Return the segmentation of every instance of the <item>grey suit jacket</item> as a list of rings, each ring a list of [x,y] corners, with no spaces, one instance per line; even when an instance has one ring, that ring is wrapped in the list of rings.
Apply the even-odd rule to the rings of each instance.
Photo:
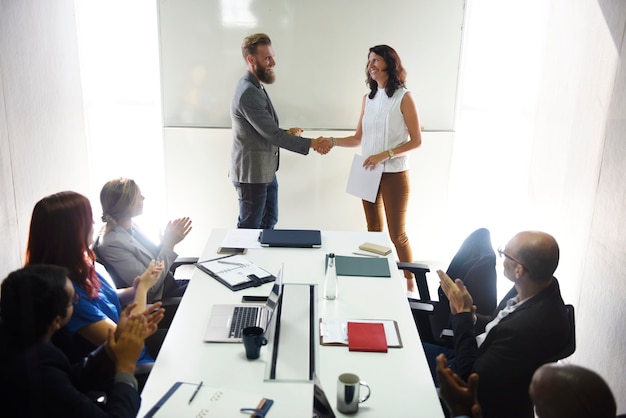
[[[243,183],[268,183],[272,181],[278,168],[279,158],[279,148],[284,148],[304,155],[308,154],[311,144],[311,139],[294,136],[279,128],[278,118],[269,98],[259,82],[251,73],[247,72],[238,82],[231,104],[231,112],[233,139],[231,157],[230,177],[232,181]]]
[[[155,285],[149,290],[147,299],[149,303],[162,297],[165,283],[168,275],[169,268],[179,255],[171,249],[162,246],[158,247],[155,254],[143,245],[125,229],[119,226],[116,226],[101,238],[97,250],[98,257],[107,268],[111,267],[124,283],[129,287],[133,285],[134,279],[145,271],[151,260],[157,258],[164,262],[164,269]]]

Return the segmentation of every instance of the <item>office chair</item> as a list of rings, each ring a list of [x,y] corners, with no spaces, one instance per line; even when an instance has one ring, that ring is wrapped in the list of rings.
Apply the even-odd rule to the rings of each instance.
[[[497,305],[497,289],[496,284],[497,276],[495,268],[496,262],[496,255],[491,243],[490,232],[484,228],[480,228],[466,238],[452,260],[446,272],[453,280],[460,278],[464,283],[473,298],[478,313],[491,314]],[[448,331],[450,318],[449,302],[443,291],[439,288],[439,302],[431,300],[426,274],[430,269],[427,265],[416,263],[398,262],[398,269],[411,271],[415,275],[420,299],[409,298],[409,302],[420,337],[423,342],[449,346],[451,342]]]
[[[570,304],[566,304],[565,306],[570,324],[571,333],[567,344],[559,353],[552,358],[549,362],[556,362],[570,356],[575,352],[576,348],[575,316],[574,306]]]

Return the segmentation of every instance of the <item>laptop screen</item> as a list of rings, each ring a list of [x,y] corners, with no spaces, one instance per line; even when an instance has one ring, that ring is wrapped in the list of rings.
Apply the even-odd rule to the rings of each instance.
[[[282,286],[284,265],[281,265],[279,271],[276,276],[276,280],[274,281],[272,289],[268,297],[267,301],[266,306],[268,317],[268,325],[266,331],[266,338],[270,339],[267,333],[270,329],[270,326],[272,322],[274,312],[279,301],[280,296],[282,291]]]

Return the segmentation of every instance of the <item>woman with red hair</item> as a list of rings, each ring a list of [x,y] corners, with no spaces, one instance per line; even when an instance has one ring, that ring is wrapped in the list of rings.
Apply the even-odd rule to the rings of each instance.
[[[162,310],[155,311],[160,305],[146,309],[146,299],[148,290],[154,283],[163,269],[162,263],[151,262],[143,274],[135,279],[134,286],[126,289],[116,290],[96,272],[94,264],[95,255],[89,246],[93,243],[93,218],[90,202],[84,195],[70,191],[65,191],[42,198],[35,206],[32,215],[26,254],[26,265],[42,264],[57,265],[67,268],[78,299],[72,317],[65,327],[65,338],[69,338],[69,343],[64,340],[64,349],[71,360],[78,360],[84,357],[107,340],[109,330],[117,331],[117,322],[128,320],[128,313],[122,313],[122,305],[134,302],[138,304],[133,313],[142,312],[153,323],[160,321],[163,316]],[[149,363],[155,360],[145,349],[137,363]]]

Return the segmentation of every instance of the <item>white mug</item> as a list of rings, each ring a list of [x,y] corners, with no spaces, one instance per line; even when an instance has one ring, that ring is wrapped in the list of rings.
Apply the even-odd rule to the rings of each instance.
[[[367,383],[360,380],[357,375],[350,373],[345,373],[338,376],[337,389],[337,410],[343,413],[354,413],[358,411],[359,403],[365,402],[371,396],[371,390]],[[361,398],[359,396],[361,386],[367,388],[367,395]]]

